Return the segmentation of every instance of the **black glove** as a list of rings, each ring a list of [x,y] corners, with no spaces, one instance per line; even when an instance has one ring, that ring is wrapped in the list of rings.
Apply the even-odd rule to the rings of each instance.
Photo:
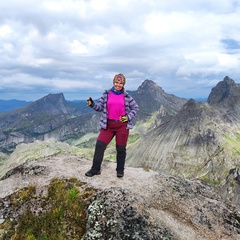
[[[127,122],[128,122],[128,117],[126,116],[121,116],[120,119],[120,121],[124,123]]]
[[[91,97],[89,97],[89,98],[86,102],[86,104],[87,106],[91,106],[93,103],[93,101]]]

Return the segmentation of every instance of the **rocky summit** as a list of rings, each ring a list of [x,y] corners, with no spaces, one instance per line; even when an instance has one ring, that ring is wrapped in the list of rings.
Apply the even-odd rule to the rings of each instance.
[[[112,239],[119,240],[138,239],[161,240],[165,239],[178,240],[236,240],[240,238],[240,215],[236,207],[224,201],[215,191],[212,187],[195,180],[190,180],[165,174],[147,169],[126,167],[124,178],[120,179],[116,177],[115,163],[106,161],[103,163],[101,175],[88,178],[83,174],[91,167],[91,161],[67,153],[55,155],[52,151],[49,155],[45,154],[44,158],[20,164],[4,175],[0,182],[0,233],[1,239],[39,239],[45,237],[44,239],[67,239],[100,240]],[[38,142],[39,155],[48,150],[40,151],[42,143]],[[63,184],[58,189],[56,183]],[[76,206],[85,206],[82,210]],[[51,221],[55,221],[55,226],[51,225]],[[52,143],[58,146],[58,142]],[[36,227],[34,223],[39,223]]]
[[[230,103],[235,104],[237,104],[233,101],[239,101],[240,95],[240,85],[235,83],[235,81],[227,76],[222,80],[224,81],[220,81],[212,90],[208,97],[208,99],[207,101],[210,105],[223,104],[227,107]]]
[[[139,105],[139,111],[137,115],[137,119],[142,119],[146,121],[146,119],[150,117],[153,113],[158,112],[158,118],[161,118],[164,122],[169,120],[170,118],[176,114],[186,101],[186,99],[175,96],[176,95],[166,93],[163,89],[154,82],[151,80],[145,80],[137,90],[138,91],[131,92],[131,94]],[[160,114],[163,113],[164,111],[164,114]]]

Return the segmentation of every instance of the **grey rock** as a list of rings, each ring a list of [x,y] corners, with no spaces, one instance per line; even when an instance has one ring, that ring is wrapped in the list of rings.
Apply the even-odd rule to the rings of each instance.
[[[109,188],[99,193],[94,197],[92,199],[87,209],[87,231],[82,240],[100,240],[109,239],[120,240],[135,239],[142,240],[147,239],[151,240],[170,239],[176,239],[170,230],[163,226],[158,226],[151,223],[151,217],[148,211],[149,207],[149,203],[144,198],[139,195],[134,194],[129,190],[118,188]]]

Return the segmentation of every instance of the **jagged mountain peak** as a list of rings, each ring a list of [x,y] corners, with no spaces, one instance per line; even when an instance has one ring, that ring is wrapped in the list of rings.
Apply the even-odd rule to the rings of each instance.
[[[71,112],[71,108],[65,99],[63,93],[60,93],[56,94],[49,94],[38,100],[29,105],[27,109],[28,112],[42,112],[54,114],[67,114],[70,110]]]
[[[138,89],[137,92],[140,93],[147,92],[151,92],[152,94],[156,93],[155,94],[159,95],[160,92],[160,94],[165,92],[163,90],[158,84],[151,80],[148,80],[148,79],[144,81]]]
[[[187,103],[184,104],[183,108],[193,107],[197,106],[197,102],[193,99],[191,99],[193,98],[189,99]]]
[[[145,79],[139,88],[150,87],[152,86],[153,88],[153,86],[158,88],[162,88],[156,84],[158,83],[155,83],[154,81],[147,79],[146,80]]]
[[[65,98],[63,94],[64,93],[52,94],[51,93],[38,100],[39,101],[45,100],[48,101],[58,101],[60,100],[65,101]]]
[[[177,131],[191,132],[193,129],[197,128],[198,124],[202,121],[203,115],[203,111],[205,103],[200,103],[196,101],[193,99],[189,99],[176,114],[163,128],[159,126],[157,132],[162,132],[164,131],[167,135],[172,133],[173,129]]]
[[[207,102],[211,105],[219,104],[224,102],[224,105],[229,105],[230,102],[232,105],[232,100],[233,98],[237,99],[236,98],[240,99],[240,85],[235,83],[235,81],[227,76],[222,80],[224,81],[220,81],[214,88],[213,87],[210,94],[209,95]]]
[[[191,118],[192,119],[194,117],[198,117],[201,113],[200,103],[197,102],[193,99],[189,99],[183,106],[180,110],[176,115],[175,118],[177,122],[182,121],[186,121],[187,118]]]
[[[235,82],[235,81],[229,77],[227,76],[225,76],[223,80],[223,82],[227,82],[229,84],[233,84],[234,86]]]
[[[138,116],[144,116],[148,115],[149,116],[156,111],[159,111],[160,107],[161,109],[165,108],[164,112],[167,113],[166,116],[170,116],[175,114],[183,105],[186,101],[186,99],[182,98],[180,98],[172,94],[168,94],[164,92],[164,91],[158,84],[151,80],[146,79],[137,90],[136,92],[132,93],[132,95],[136,101],[139,105],[140,109]]]

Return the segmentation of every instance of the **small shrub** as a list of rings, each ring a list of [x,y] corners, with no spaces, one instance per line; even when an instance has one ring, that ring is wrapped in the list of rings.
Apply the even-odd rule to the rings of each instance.
[[[69,189],[68,192],[69,197],[71,201],[77,200],[76,199],[78,196],[78,190],[75,188],[71,188],[73,189]]]
[[[151,169],[147,166],[144,166],[143,170],[147,172],[151,171],[149,170]]]

